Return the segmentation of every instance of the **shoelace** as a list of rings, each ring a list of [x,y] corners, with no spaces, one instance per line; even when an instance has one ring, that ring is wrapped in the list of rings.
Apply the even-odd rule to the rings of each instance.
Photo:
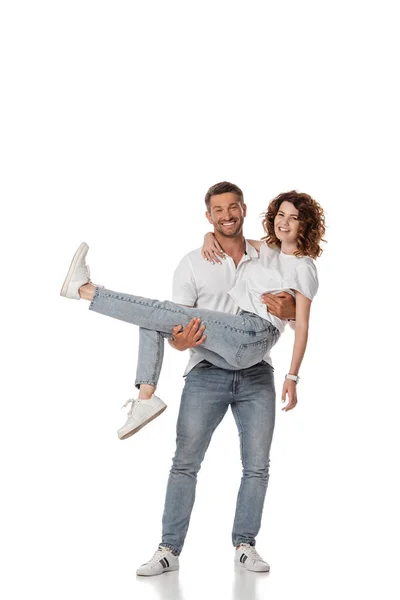
[[[127,413],[127,417],[131,417],[135,409],[138,405],[138,399],[128,399],[125,403],[121,408],[122,409],[126,408],[129,404],[130,402],[131,404],[131,406]]]
[[[256,550],[255,547],[247,544],[243,544],[240,546],[246,549],[246,552],[250,558],[254,560],[258,560],[262,562],[264,562],[263,560]]]

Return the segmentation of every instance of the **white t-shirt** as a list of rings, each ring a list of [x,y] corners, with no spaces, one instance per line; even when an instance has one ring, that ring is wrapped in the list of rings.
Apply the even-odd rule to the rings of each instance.
[[[294,290],[298,291],[311,300],[313,299],[318,289],[318,280],[317,271],[314,260],[309,257],[299,257],[284,254],[280,250],[271,248],[264,242],[261,246],[259,260],[253,262],[246,271],[246,277],[237,281],[234,287],[230,290],[229,294],[237,305],[244,310],[257,314],[263,318],[268,320],[282,333],[287,322],[276,317],[266,311],[265,304],[261,304],[261,295],[266,292],[275,293],[285,291],[295,296]]]
[[[239,306],[228,293],[236,284],[248,278],[249,268],[254,264],[259,263],[259,256],[255,248],[246,242],[246,252],[237,267],[232,258],[228,256],[222,261],[222,265],[214,264],[204,260],[201,254],[201,248],[195,250],[184,256],[175,271],[173,279],[173,294],[172,298],[175,303],[233,314],[237,314]],[[184,375],[203,359],[191,348],[191,356]],[[272,365],[269,353],[262,359]],[[266,312],[264,307],[264,317]]]

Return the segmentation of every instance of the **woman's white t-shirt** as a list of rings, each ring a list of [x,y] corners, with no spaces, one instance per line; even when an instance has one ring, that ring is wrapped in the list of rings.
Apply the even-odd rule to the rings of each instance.
[[[267,292],[274,293],[285,291],[295,296],[294,291],[298,291],[311,300],[313,299],[318,289],[318,280],[317,271],[314,260],[309,257],[300,257],[284,254],[280,250],[271,248],[264,242],[260,249],[260,259],[249,265],[245,279],[241,280],[228,292],[241,309],[254,313],[269,321],[282,333],[288,321],[279,319],[268,312],[265,305],[261,301],[262,294]]]

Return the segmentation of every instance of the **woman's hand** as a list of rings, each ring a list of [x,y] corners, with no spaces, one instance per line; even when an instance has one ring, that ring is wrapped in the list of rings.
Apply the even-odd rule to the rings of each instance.
[[[297,395],[296,382],[289,379],[285,379],[283,386],[282,395],[281,399],[283,403],[286,401],[286,394],[288,397],[288,402],[285,407],[282,408],[283,411],[288,411],[292,409],[296,406],[297,402]]]
[[[204,241],[201,253],[204,259],[214,264],[214,262],[221,264],[222,263],[219,257],[225,259],[225,254],[224,252],[218,243],[213,233],[209,231],[204,237]]]

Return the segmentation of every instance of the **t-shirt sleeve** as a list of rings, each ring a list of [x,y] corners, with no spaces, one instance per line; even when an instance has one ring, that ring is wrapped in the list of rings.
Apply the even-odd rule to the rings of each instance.
[[[318,282],[318,276],[316,267],[313,262],[306,262],[308,263],[299,266],[296,271],[294,283],[292,287],[301,293],[306,297],[312,301],[318,290],[319,283]]]
[[[198,297],[197,288],[191,264],[188,256],[184,256],[178,265],[174,273],[173,280],[173,288],[172,301],[178,304],[190,306],[194,306]]]

